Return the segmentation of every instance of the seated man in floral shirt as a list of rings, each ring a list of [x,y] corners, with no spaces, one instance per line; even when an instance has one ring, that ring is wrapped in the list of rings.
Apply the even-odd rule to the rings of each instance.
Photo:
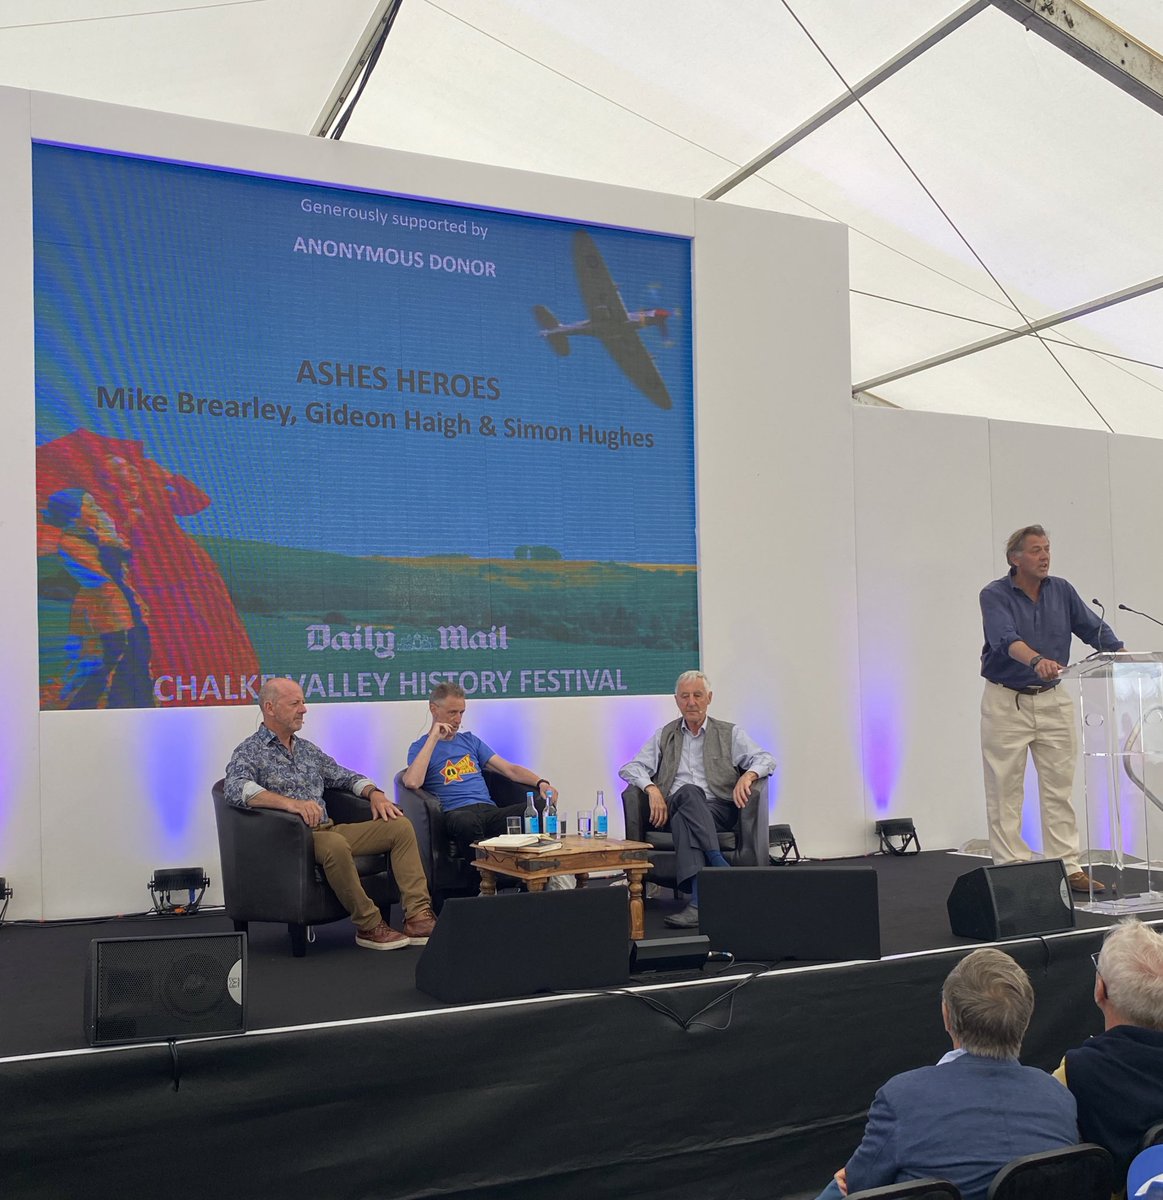
[[[434,927],[435,919],[412,824],[373,781],[341,766],[312,743],[297,736],[307,710],[302,689],[295,681],[281,677],[268,680],[258,694],[264,725],[235,749],[226,772],[225,795],[228,802],[239,807],[267,807],[293,812],[312,830],[315,857],[337,897],[351,915],[357,930],[356,945],[369,949],[389,950],[426,943]],[[388,853],[393,874],[399,888],[405,916],[402,932],[392,929],[363,889],[353,860],[355,855]],[[338,825],[329,819],[323,799],[325,788],[350,790],[370,801],[372,821]]]

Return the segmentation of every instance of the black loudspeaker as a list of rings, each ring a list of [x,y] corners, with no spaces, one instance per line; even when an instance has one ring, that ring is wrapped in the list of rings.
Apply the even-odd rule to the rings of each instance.
[[[1062,860],[1053,859],[1000,866],[984,866],[960,876],[955,882],[947,900],[951,931],[954,935],[988,941],[1067,930],[1075,927],[1075,912]]]
[[[245,978],[247,945],[245,933],[221,933],[92,940],[89,947],[85,994],[86,1035],[91,1045],[157,1041],[245,1032],[246,1025]]]
[[[445,1003],[470,1003],[526,996],[542,991],[576,990],[622,985],[628,982],[628,897],[625,887],[595,887],[580,889],[450,899],[445,902],[434,930],[416,965],[416,988]]]
[[[712,950],[731,952],[736,960],[765,963],[783,960],[842,961],[881,958],[877,873],[872,868],[784,866],[780,867],[706,868],[699,873],[699,929],[710,938]]]

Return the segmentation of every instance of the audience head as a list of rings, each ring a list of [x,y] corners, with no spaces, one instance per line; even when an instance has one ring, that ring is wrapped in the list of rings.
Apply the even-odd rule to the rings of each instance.
[[[1107,934],[1098,958],[1095,998],[1107,1019],[1107,1025],[1126,1024],[1163,1031],[1163,935],[1134,918],[1125,918]]]
[[[947,1029],[956,1043],[969,1053],[990,1058],[1016,1058],[1033,1012],[1034,996],[1028,976],[1015,960],[999,950],[987,948],[974,951],[961,961],[946,978],[942,991],[943,1008]]]

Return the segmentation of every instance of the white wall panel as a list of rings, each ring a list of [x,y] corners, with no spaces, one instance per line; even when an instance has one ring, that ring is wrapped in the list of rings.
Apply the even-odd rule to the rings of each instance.
[[[421,197],[680,234],[692,233],[693,201],[689,198],[396,151],[353,143],[281,133],[32,92],[33,131],[36,138],[199,164],[216,165],[273,175]]]
[[[856,455],[856,516],[866,847],[875,849],[874,822],[881,817],[912,816],[925,848],[955,846],[985,834],[979,735],[981,620],[977,594],[992,572],[988,425],[979,419],[858,407],[853,411]]]
[[[790,822],[801,844],[815,855],[852,849],[845,816],[859,809],[859,779],[853,494],[846,288],[846,239],[838,226],[791,217],[775,221],[757,210],[703,202],[696,209],[695,271],[698,300],[696,347],[701,595],[704,666],[713,680],[717,716],[742,723],[756,740],[772,749],[781,766],[768,800],[774,820]]]
[[[1111,520],[1115,570],[1113,600],[1163,621],[1163,556],[1159,552],[1159,517],[1163,495],[1163,461],[1159,440],[1118,436],[1110,438]],[[1143,799],[1124,774],[1120,781],[1124,848],[1139,858],[1150,856],[1157,863],[1163,856],[1163,812]],[[1129,650],[1163,650],[1163,629],[1144,617],[1116,610],[1117,627]],[[1138,770],[1145,770],[1148,785],[1156,795],[1163,795],[1163,761],[1154,756],[1134,764]],[[1157,716],[1147,715],[1148,728],[1156,728]]]
[[[1163,512],[1163,457],[1160,440],[1116,436],[1109,439],[1111,494],[1111,541],[1114,560],[1114,584],[1109,603],[1120,634],[1129,648],[1155,649],[1163,646],[1163,629],[1142,617],[1117,611],[1116,604],[1123,603],[1163,621],[1163,556],[1160,552],[1160,517]]]

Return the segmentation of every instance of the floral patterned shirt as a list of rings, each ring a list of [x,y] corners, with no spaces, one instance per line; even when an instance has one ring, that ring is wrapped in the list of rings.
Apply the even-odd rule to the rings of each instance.
[[[293,735],[291,752],[284,747],[275,733],[264,725],[236,748],[226,769],[225,798],[231,805],[248,808],[250,799],[266,789],[299,800],[314,800],[322,806],[327,820],[323,791],[328,788],[346,790],[361,795],[373,781],[343,767],[308,740]]]

